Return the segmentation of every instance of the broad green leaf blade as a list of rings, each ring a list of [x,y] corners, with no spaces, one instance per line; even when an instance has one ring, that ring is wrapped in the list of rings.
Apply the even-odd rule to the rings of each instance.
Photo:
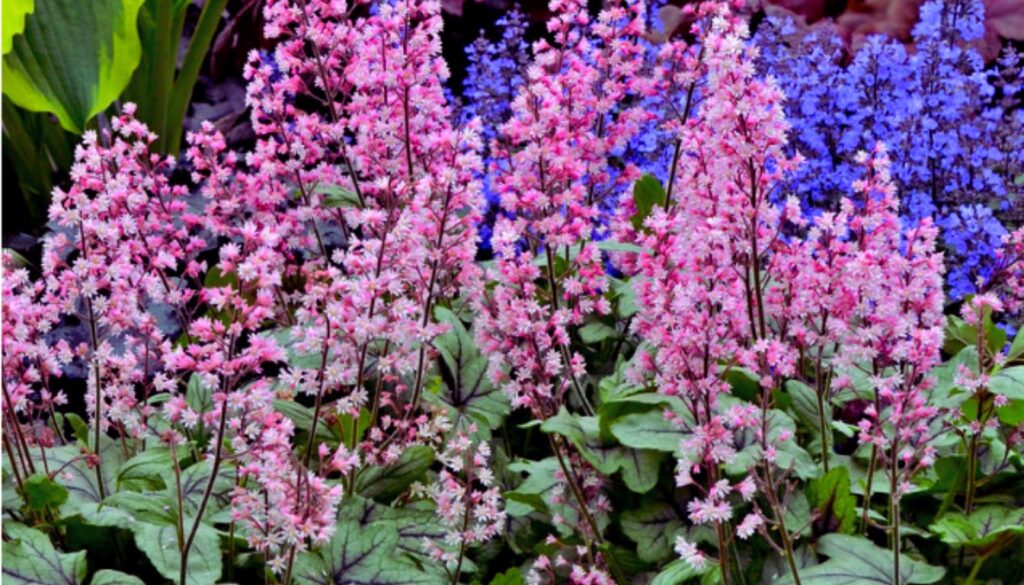
[[[653,410],[644,413],[630,414],[623,416],[611,424],[611,433],[624,445],[641,449],[648,449],[673,453],[679,450],[681,440],[685,437],[684,431],[676,427],[666,419],[662,411],[658,410]]]
[[[90,468],[81,456],[81,446],[69,444],[48,450],[46,456],[47,464],[50,469],[59,469],[63,470],[54,480],[68,490],[68,498],[62,507],[62,515],[69,515],[84,504],[101,502],[101,489],[95,468]],[[117,470],[123,460],[122,448],[112,440],[104,439],[102,443],[101,455],[102,461],[103,493],[108,496],[115,492]],[[37,468],[42,468],[42,460],[37,451],[33,450],[32,455]]]
[[[1011,510],[1002,506],[991,505],[977,509],[969,516],[959,513],[951,513],[944,516],[930,527],[931,531],[936,534],[946,543],[956,547],[968,547],[980,552],[987,553],[1009,540],[1024,533],[1024,509]]]
[[[4,584],[23,585],[78,585],[84,582],[87,571],[85,551],[67,554],[58,552],[44,533],[14,522],[5,522],[3,526],[5,541],[3,547],[2,575]]]
[[[518,568],[511,568],[505,572],[497,575],[490,581],[490,585],[524,585],[525,582],[524,577]]]
[[[479,436],[484,439],[490,438],[491,431],[499,427],[511,410],[509,399],[502,390],[492,384],[487,374],[488,361],[476,345],[470,331],[466,329],[459,317],[446,308],[439,307],[434,310],[438,321],[449,325],[450,329],[435,340],[434,344],[440,354],[441,382],[434,392],[428,388],[424,393],[424,399],[428,402],[441,406],[448,410],[450,418],[457,429],[464,430],[471,424],[476,424]]]
[[[404,556],[395,554],[400,535],[394,526],[382,523],[363,526],[350,522],[342,522],[328,545],[318,552],[307,552],[299,555],[295,567],[295,582],[300,585],[438,585],[445,582],[439,576],[423,572]]]
[[[652,175],[648,174],[640,178],[634,186],[633,197],[636,210],[635,214],[631,218],[631,222],[635,229],[641,229],[645,219],[649,216],[656,205],[664,205],[666,196],[666,192],[657,178]]]
[[[395,550],[400,551],[424,566],[432,565],[441,570],[426,552],[423,543],[428,540],[457,554],[459,546],[444,541],[448,531],[440,522],[433,503],[423,500],[398,508],[356,496],[346,498],[339,513],[340,522],[352,522],[363,527],[385,525],[394,527],[398,533],[398,541]]]
[[[58,508],[66,502],[69,496],[68,490],[44,474],[38,473],[26,478],[23,484],[23,490],[26,507],[35,512],[42,512],[51,508]]]
[[[544,421],[540,428],[545,432],[558,434],[570,440],[584,458],[603,474],[610,475],[620,470],[628,488],[637,493],[645,493],[654,487],[657,483],[660,464],[665,454],[659,451],[644,449],[635,449],[616,444],[613,440],[606,441],[602,439],[598,417],[584,417],[569,413],[563,406],[557,415]]]
[[[117,481],[119,488],[124,484],[131,482],[148,484],[152,489],[163,489],[164,485],[164,475],[174,467],[170,449],[164,446],[150,446],[144,451],[136,455],[121,465],[117,473]],[[176,448],[176,456],[179,463],[188,455],[188,445],[182,445]]]
[[[622,529],[626,536],[636,543],[639,557],[645,561],[654,563],[664,561],[672,555],[676,535],[684,531],[684,523],[673,508],[665,502],[654,502],[639,509],[626,511],[621,514],[620,519]]]
[[[702,570],[695,569],[688,563],[682,559],[676,559],[670,563],[659,573],[654,578],[651,582],[651,585],[682,585],[688,582],[692,579],[705,573],[709,570],[710,565]]]
[[[90,119],[113,103],[127,85],[141,58],[141,47],[136,25],[137,14],[144,0],[37,0],[34,12],[26,18],[23,33],[13,38],[11,50],[3,56],[3,92],[17,105],[29,111],[54,113],[67,131],[81,133]]]
[[[433,449],[423,444],[407,448],[395,463],[381,467],[373,467],[359,477],[356,486],[356,491],[362,496],[375,499],[382,502],[388,502],[399,496],[415,482],[422,479],[435,457]]]
[[[824,531],[848,534],[852,533],[857,516],[856,511],[856,501],[850,491],[851,484],[848,470],[844,467],[838,467],[831,470],[822,477],[811,481],[808,491],[808,496],[817,511],[817,521]]]
[[[203,496],[211,477],[213,466],[212,460],[207,459],[183,470],[181,474],[181,482],[182,500],[185,518],[193,518],[200,508]],[[234,487],[235,473],[234,467],[225,461],[219,467],[210,498],[206,506],[203,519],[208,520],[220,511],[227,512],[230,502],[230,493]],[[164,475],[164,480],[166,487],[163,495],[167,498],[176,500],[177,496],[176,484],[172,470],[167,470]],[[186,528],[190,528],[190,523],[186,521]]]
[[[182,566],[176,527],[172,525],[158,525],[146,524],[136,527],[134,534],[135,544],[149,559],[159,574],[177,584]],[[186,574],[186,585],[214,585],[221,575],[221,559],[220,540],[216,530],[203,523],[197,531],[189,556]]]
[[[146,585],[142,580],[134,576],[123,573],[119,571],[105,569],[97,572],[89,584],[94,585]]]
[[[5,55],[11,50],[14,36],[24,31],[26,16],[34,11],[34,0],[3,0],[2,7],[2,53]]]
[[[892,552],[874,545],[871,541],[861,537],[837,534],[827,534],[819,540],[818,553],[830,557],[828,561],[816,566],[802,570],[800,576],[803,585],[890,585],[895,582]],[[938,582],[945,575],[945,569],[929,565],[904,555],[900,555],[900,584],[905,585],[922,585]],[[788,576],[779,581],[780,585],[789,585],[793,583],[792,577]]]

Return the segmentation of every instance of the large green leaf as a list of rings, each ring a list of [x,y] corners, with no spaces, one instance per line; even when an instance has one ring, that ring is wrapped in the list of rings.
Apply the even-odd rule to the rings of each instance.
[[[621,514],[620,521],[624,534],[637,544],[637,551],[640,559],[649,562],[660,562],[669,558],[672,554],[676,535],[682,533],[685,528],[683,521],[671,506],[662,502],[654,502],[639,509],[626,511]]]
[[[663,205],[666,197],[666,193],[659,180],[652,175],[648,174],[643,176],[634,184],[633,197],[636,210],[634,214],[630,219],[632,224],[635,229],[641,229],[645,220],[651,213],[653,209],[656,205]]]
[[[526,473],[527,477],[513,490],[504,493],[506,513],[512,518],[523,517],[538,511],[546,521],[556,514],[566,520],[557,527],[565,536],[571,533],[571,527],[582,521],[578,511],[566,501],[567,488],[563,491],[564,484],[555,476],[561,471],[556,457],[551,457],[538,461],[517,461],[508,465],[509,472]]]
[[[34,10],[34,0],[4,0],[2,4],[2,53],[5,54],[12,49],[13,41],[13,37],[24,30],[26,17],[29,14]]]
[[[510,401],[502,391],[491,383],[487,374],[488,361],[475,344],[472,335],[457,316],[446,308],[440,307],[434,310],[438,320],[449,325],[449,331],[437,338],[434,343],[441,357],[441,384],[437,392],[428,391],[424,393],[424,400],[445,407],[457,429],[464,430],[471,424],[476,424],[478,435],[484,439],[489,438],[492,430],[500,426],[510,411]]]
[[[295,572],[296,583],[302,585],[438,585],[446,581],[440,575],[423,572],[408,558],[396,552],[399,541],[399,533],[395,526],[388,523],[378,523],[363,525],[355,522],[341,521],[329,544],[319,551],[302,553],[296,561]]]
[[[792,467],[796,476],[805,480],[817,476],[818,472],[817,466],[809,454],[797,443],[795,422],[784,411],[772,409],[768,413],[767,445],[777,447],[777,458],[774,463],[783,470]],[[745,429],[736,435],[737,456],[726,467],[727,473],[741,475],[763,458],[761,444],[754,429]],[[791,437],[785,441],[779,440],[785,430]]]
[[[645,493],[654,487],[657,483],[660,464],[664,456],[663,452],[646,449],[634,449],[603,440],[601,436],[599,422],[596,417],[585,417],[570,413],[563,407],[557,415],[546,420],[540,428],[545,432],[559,434],[569,439],[584,458],[603,474],[610,475],[621,470],[624,481],[630,490],[639,493]]]
[[[66,130],[81,133],[90,119],[107,108],[121,93],[128,83],[141,58],[141,46],[136,26],[136,19],[143,0],[37,0],[34,12],[26,18],[23,34],[14,37],[11,50],[3,56],[3,93],[19,106],[30,111],[54,113]]]
[[[105,569],[97,572],[89,584],[94,585],[146,585],[143,581],[137,577],[123,573],[119,571]]]
[[[71,514],[83,504],[101,502],[101,489],[96,469],[88,466],[82,455],[80,446],[70,444],[47,450],[46,461],[50,469],[63,469],[55,481],[67,489],[68,497],[61,509],[65,516]],[[101,451],[103,486],[103,494],[108,496],[115,492],[117,470],[124,458],[121,447],[112,440],[103,438]],[[37,468],[41,469],[43,462],[37,451],[33,449],[31,453]]]
[[[653,578],[650,585],[682,585],[707,572],[710,568],[710,565],[700,570],[693,568],[689,563],[682,559],[676,559],[664,567],[664,569]]]
[[[826,562],[800,571],[800,578],[803,585],[891,585],[895,582],[892,551],[881,548],[863,537],[837,534],[828,534],[821,538],[818,545],[818,552],[830,558]],[[900,585],[930,584],[939,581],[946,572],[943,568],[931,566],[904,555],[900,555]],[[792,576],[787,576],[777,583],[781,585],[793,584]]]
[[[210,458],[184,469],[180,478],[183,504],[185,517],[194,517],[198,511],[205,491],[210,480],[213,469],[213,464]],[[204,512],[204,520],[208,521],[219,512],[227,513],[230,501],[230,493],[234,487],[235,473],[233,466],[223,462],[219,467],[212,491]],[[164,495],[168,498],[177,498],[177,489],[172,470],[168,470],[164,476],[165,487]]]
[[[628,414],[618,419],[611,424],[611,432],[621,443],[630,447],[675,453],[679,450],[681,441],[685,436],[685,432],[666,419],[662,411],[657,409],[642,413]]]
[[[969,516],[959,513],[946,514],[929,528],[938,535],[944,542],[957,547],[968,547],[986,555],[1024,532],[1024,509],[1011,509],[992,505],[977,509]]]
[[[429,541],[457,552],[457,545],[446,542],[447,528],[440,523],[432,502],[422,500],[400,507],[393,507],[369,499],[353,496],[346,499],[339,512],[340,521],[356,523],[362,526],[388,525],[394,527],[398,534],[397,550],[424,564],[430,564],[434,562],[425,551],[423,543]]]
[[[999,394],[1011,399],[1024,400],[1024,366],[1016,366],[1001,370],[990,379],[989,389],[995,394]]]
[[[14,522],[5,522],[3,526],[4,537],[2,570],[3,582],[15,585],[78,585],[84,582],[87,571],[85,551],[66,554],[58,552],[44,533]]]
[[[173,462],[170,449],[165,446],[149,446],[146,450],[134,456],[119,467],[117,474],[117,483],[119,488],[125,484],[140,485],[154,489],[160,489],[164,487],[164,477],[173,466]],[[189,448],[186,444],[176,447],[176,456],[179,463],[187,456]]]
[[[66,502],[69,496],[68,490],[64,487],[57,483],[46,474],[38,473],[27,478],[23,483],[23,491],[26,507],[35,512],[42,512],[52,508],[58,508]]]
[[[399,496],[415,482],[423,479],[427,470],[434,461],[434,451],[429,446],[418,445],[409,448],[404,451],[397,461],[389,465],[380,467],[372,467],[358,477],[356,484],[356,491],[362,496],[384,502],[388,502]]]
[[[817,514],[817,522],[821,524],[823,529],[828,532],[852,533],[857,516],[856,511],[856,501],[850,491],[851,484],[848,469],[844,467],[838,467],[832,469],[822,477],[811,481],[808,491],[808,497],[815,507]]]
[[[162,576],[177,583],[182,565],[176,527],[172,525],[162,525],[144,524],[137,527],[134,532],[136,546],[145,554],[156,569]],[[216,530],[205,524],[201,524],[198,529],[189,555],[186,573],[186,585],[214,585],[221,575],[221,561],[220,540]]]

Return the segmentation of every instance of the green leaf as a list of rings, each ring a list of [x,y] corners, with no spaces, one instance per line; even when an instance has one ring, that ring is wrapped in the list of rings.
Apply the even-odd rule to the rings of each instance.
[[[579,328],[578,333],[582,341],[588,344],[597,343],[606,339],[617,337],[618,333],[615,328],[600,321],[592,321]]]
[[[675,453],[680,448],[680,442],[685,436],[684,432],[665,419],[664,414],[658,409],[645,412],[624,415],[612,423],[610,427],[613,435],[624,445],[636,448]]]
[[[295,347],[297,343],[296,337],[293,333],[293,327],[276,329],[264,334],[275,340],[280,347],[285,350],[288,367],[293,370],[316,370],[320,369],[323,361],[321,351],[305,351],[301,353]],[[328,363],[333,359],[333,354],[328,354]]]
[[[561,490],[564,484],[555,477],[561,472],[559,464],[555,456],[538,461],[519,461],[509,464],[508,470],[515,473],[526,472],[528,476],[513,490],[505,493],[507,514],[514,518],[527,516],[536,511],[542,512],[541,518],[548,522],[556,513],[566,521],[556,527],[562,535],[568,537],[573,533],[572,527],[583,521],[578,512],[566,499]],[[607,523],[607,515],[600,514],[595,518],[602,529]],[[536,496],[540,496],[544,510],[537,510]]]
[[[147,481],[153,489],[161,489],[165,487],[163,477],[171,469],[173,464],[170,449],[164,446],[149,446],[146,450],[136,455],[121,465],[117,473],[117,482],[119,486],[129,482]],[[177,446],[177,458],[179,465],[188,452],[188,445]]]
[[[695,569],[683,559],[676,559],[670,563],[659,573],[655,576],[650,585],[682,585],[695,577],[702,575],[711,569],[709,565],[700,570]]]
[[[312,427],[313,415],[313,409],[302,405],[290,400],[274,400],[273,404],[274,410],[284,415],[294,424],[297,429],[308,433]],[[328,426],[322,419],[317,423],[316,437],[321,442],[337,440]]]
[[[66,515],[71,513],[83,504],[101,502],[100,486],[95,467],[90,469],[82,455],[81,446],[69,444],[47,450],[46,458],[49,469],[63,469],[54,480],[68,490],[68,498],[62,507],[62,512]],[[103,485],[105,496],[114,493],[116,484],[116,473],[123,459],[123,454],[120,445],[104,437],[101,450]],[[42,462],[37,450],[33,450],[32,455],[37,467],[41,468]]]
[[[895,582],[894,576],[892,551],[878,547],[864,537],[836,534],[827,534],[819,540],[818,553],[827,556],[829,560],[819,565],[801,570],[800,575],[801,582],[805,585],[889,585]],[[939,581],[945,575],[945,569],[928,565],[904,555],[900,555],[900,583],[904,585],[931,584]],[[779,583],[785,585],[794,583],[792,577],[787,575]]]
[[[645,219],[649,216],[656,205],[664,205],[666,194],[664,189],[658,179],[652,175],[648,174],[640,178],[634,186],[633,194],[633,198],[636,209],[635,214],[631,217],[631,221],[635,229],[641,229]]]
[[[1010,399],[1019,400],[1024,400],[1024,366],[1016,366],[1001,370],[990,379],[989,390],[993,393],[1003,395]]]
[[[110,526],[133,530],[139,522],[154,524],[174,524],[176,516],[176,498],[160,493],[145,493],[122,491],[108,497],[101,506],[97,504],[89,504],[82,507],[80,512],[87,523],[98,526]]]
[[[25,27],[26,16],[34,11],[34,0],[4,0],[2,7],[2,52],[5,56],[12,49],[14,36],[22,32]]]
[[[1011,509],[1001,506],[990,505],[977,509],[969,516],[959,513],[948,513],[930,527],[931,531],[939,536],[943,542],[955,547],[969,547],[983,556],[987,556],[1019,535],[1024,533],[1024,509]]]
[[[1024,355],[1024,331],[1019,330],[1016,335],[1007,354],[1007,361],[1013,360],[1023,355]]]
[[[611,288],[616,300],[615,306],[616,316],[624,320],[630,318],[637,312],[638,308],[636,297],[636,292],[632,285],[631,280],[621,280],[613,277],[609,277]]]
[[[818,520],[827,532],[853,533],[857,516],[856,511],[856,501],[850,491],[850,479],[848,470],[844,467],[835,467],[822,477],[811,481],[808,490],[808,497],[813,504],[818,514]]]
[[[33,13],[26,18],[23,33],[13,38],[11,50],[3,56],[3,92],[17,105],[29,111],[53,113],[68,132],[81,133],[89,120],[112,104],[127,85],[141,58],[141,47],[136,25],[137,15],[144,0],[37,0]]]
[[[645,493],[654,487],[657,483],[660,464],[665,454],[657,451],[635,449],[602,441],[598,419],[594,417],[584,417],[569,413],[563,406],[557,415],[544,421],[540,428],[547,433],[556,433],[569,439],[584,458],[603,474],[610,475],[620,470],[628,488],[637,493]]]
[[[172,525],[161,525],[143,524],[135,528],[134,539],[136,545],[147,557],[162,577],[178,583],[182,563],[176,527]],[[189,554],[186,572],[186,585],[213,585],[221,577],[221,559],[220,540],[216,530],[205,524],[200,524]]]
[[[365,473],[360,475],[356,483],[356,491],[362,496],[375,499],[382,502],[389,502],[403,493],[415,482],[424,478],[427,470],[434,461],[435,457],[433,449],[424,445],[417,445],[406,449],[395,463],[386,466],[369,468]]]
[[[639,509],[626,511],[621,514],[620,521],[622,529],[626,536],[636,543],[639,557],[645,561],[655,563],[664,561],[672,555],[676,535],[684,531],[684,524],[671,506],[662,502],[654,502]]]
[[[51,479],[45,474],[37,473],[25,479],[23,483],[25,504],[31,511],[40,512],[54,508],[58,508],[66,502],[69,496],[68,490]]]
[[[142,580],[134,576],[123,573],[119,571],[105,569],[97,572],[91,581],[91,585],[146,585]]]
[[[472,335],[454,313],[444,307],[437,307],[434,312],[438,321],[449,324],[449,331],[437,337],[434,343],[441,357],[440,363],[442,384],[438,393],[424,392],[424,400],[446,408],[457,430],[465,430],[473,423],[477,424],[478,434],[484,439],[490,438],[491,431],[500,427],[511,409],[509,399],[502,390],[492,384],[487,374],[488,361],[476,345]]]
[[[447,528],[440,523],[433,503],[426,500],[419,500],[401,507],[393,507],[371,500],[357,496],[353,496],[345,499],[339,512],[339,522],[351,522],[362,527],[386,525],[391,526],[398,532],[398,540],[395,550],[424,565],[435,565],[423,548],[423,543],[428,540],[457,554],[457,545],[445,542]]]
[[[602,251],[611,252],[649,253],[651,252],[651,250],[635,244],[613,241],[615,240],[602,240],[596,243],[597,248]]]
[[[329,544],[316,552],[305,552],[298,556],[295,567],[295,582],[300,585],[437,585],[444,582],[438,575],[426,573],[404,556],[396,553],[400,535],[394,526],[386,523],[362,525],[352,522],[340,522],[336,531]]]
[[[200,415],[213,411],[212,389],[202,381],[200,376],[194,374],[190,376],[186,391],[186,402],[191,409]]]
[[[795,475],[802,479],[809,479],[817,476],[818,468],[813,459],[796,440],[796,427],[794,421],[784,411],[772,409],[768,414],[768,423],[767,444],[777,447],[777,457],[775,464],[782,469],[793,467]],[[746,429],[737,434],[736,441],[738,451],[736,457],[726,467],[727,473],[741,475],[762,459],[762,447],[754,429]],[[792,437],[785,441],[778,440],[783,431],[788,431]]]
[[[353,191],[334,185],[320,186],[317,191],[323,194],[323,207],[328,208],[353,207],[362,207],[358,195]]]
[[[183,470],[180,477],[183,512],[185,518],[193,518],[199,509],[213,470],[213,464],[210,459],[206,459]],[[229,510],[230,498],[230,493],[234,487],[234,468],[228,462],[222,462],[218,470],[211,495],[204,512],[204,519],[208,519],[218,512]],[[177,499],[177,489],[172,470],[168,469],[163,476],[166,487],[164,494],[169,499]],[[190,527],[186,521],[186,528]]]
[[[497,575],[491,580],[489,585],[524,585],[525,582],[524,577],[518,568],[511,568],[505,572]]]
[[[44,533],[21,524],[5,521],[3,525],[5,540],[2,549],[2,580],[5,584],[20,585],[77,585],[83,583],[87,572],[85,551],[65,554],[57,551]]]
[[[817,435],[820,434],[820,425],[818,407],[818,396],[814,389],[800,381],[794,380],[788,380],[785,386],[787,394],[791,397],[793,411],[801,421]],[[826,404],[825,413],[826,428],[831,427],[831,406]]]

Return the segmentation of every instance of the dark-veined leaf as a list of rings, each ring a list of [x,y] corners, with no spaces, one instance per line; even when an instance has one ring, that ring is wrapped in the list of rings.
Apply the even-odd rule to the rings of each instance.
[[[434,461],[435,457],[433,449],[424,445],[416,445],[405,450],[397,461],[389,465],[378,467],[372,467],[358,477],[356,484],[356,490],[361,496],[375,499],[382,502],[389,502],[403,493],[415,482],[423,479],[427,470]]]
[[[957,547],[968,547],[984,555],[990,554],[991,550],[1024,533],[1024,509],[1011,509],[1001,506],[990,505],[977,509],[968,516],[961,513],[948,513],[931,525],[930,530],[941,538],[947,544]]]
[[[2,571],[4,583],[16,585],[78,585],[84,582],[87,571],[85,551],[64,554],[56,550],[46,534],[18,523],[4,521],[3,527],[4,537]]]
[[[494,386],[487,375],[488,361],[477,347],[471,334],[456,315],[444,307],[437,307],[434,313],[439,322],[449,324],[449,330],[437,338],[434,343],[441,357],[441,384],[435,387],[437,392],[425,391],[423,396],[426,401],[446,408],[452,421],[457,429],[464,430],[471,424],[476,424],[477,432],[482,439],[489,439],[492,430],[500,426],[510,411],[509,399],[500,388]]]
[[[159,573],[167,579],[178,582],[180,571],[182,566],[176,527],[172,525],[143,524],[135,528],[134,535],[135,544],[147,557]],[[201,524],[198,529],[188,559],[186,574],[186,585],[214,585],[221,575],[221,559],[220,540],[216,530],[205,524]]]
[[[134,576],[123,573],[119,571],[105,569],[96,572],[89,585],[146,585],[142,580]]]
[[[385,523],[362,525],[352,522],[340,522],[334,535],[329,543],[316,552],[306,552],[299,555],[295,567],[295,582],[301,585],[440,585],[446,581],[441,575],[422,572],[412,561],[400,554],[395,554],[399,539],[399,533],[395,526]]]
[[[636,544],[639,558],[648,562],[661,562],[671,557],[676,535],[684,531],[684,524],[673,508],[664,502],[654,502],[641,508],[623,512],[620,517],[620,521],[623,532]]]
[[[895,582],[892,552],[877,546],[865,538],[849,535],[829,534],[819,539],[818,552],[828,557],[828,561],[816,566],[804,569],[800,573],[801,582],[805,585],[890,585]],[[946,572],[943,568],[932,566],[904,555],[900,555],[900,583],[904,585],[930,584],[939,581]],[[788,575],[779,581],[780,585],[788,585],[793,583],[792,577]]]

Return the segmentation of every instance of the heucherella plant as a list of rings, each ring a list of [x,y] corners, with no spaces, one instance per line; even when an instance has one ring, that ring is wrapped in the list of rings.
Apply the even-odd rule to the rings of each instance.
[[[814,67],[910,101],[862,100],[822,112],[808,105],[845,87],[808,85],[787,99],[795,81],[762,74],[781,47],[753,39],[745,2],[708,2],[677,14],[691,24],[682,37],[652,31],[648,6],[623,0],[590,10],[583,0],[553,0],[546,33],[526,44],[526,17],[513,12],[498,43],[477,42],[462,102],[447,97],[448,70],[441,56],[441,4],[430,0],[270,0],[264,6],[266,50],[251,54],[244,72],[254,138],[240,151],[210,122],[189,135],[182,162],[151,153],[156,139],[130,106],[83,139],[69,183],[54,193],[50,228],[38,263],[4,252],[2,302],[3,573],[12,583],[356,585],[870,583],[904,584],[1010,582],[1019,574],[1024,502],[1014,489],[1024,475],[1024,335],[1010,340],[1006,325],[1024,310],[1024,232],[983,194],[992,173],[1014,173],[1009,126],[1017,65],[1005,57],[998,81],[950,34],[981,18],[969,3],[924,8],[915,52],[877,38],[847,63],[822,58]],[[955,304],[946,305],[943,239],[956,259]],[[827,165],[813,145],[815,132],[844,136]],[[944,208],[919,179],[953,189],[941,197],[974,194]],[[978,104],[987,95],[982,118],[938,115],[947,106],[963,114]],[[918,155],[945,164],[921,176]],[[939,65],[922,86],[918,61]],[[939,211],[913,212],[923,200]]]

